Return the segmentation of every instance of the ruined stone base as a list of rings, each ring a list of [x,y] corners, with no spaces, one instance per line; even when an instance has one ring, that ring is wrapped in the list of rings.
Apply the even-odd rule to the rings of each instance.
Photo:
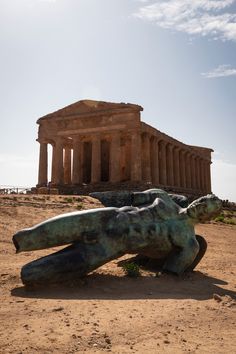
[[[170,193],[185,195],[189,200],[193,200],[205,194],[198,190],[186,189],[160,185],[155,185],[151,183],[147,182],[123,182],[115,183],[106,182],[102,183],[87,184],[71,185],[52,185],[49,187],[38,187],[36,192],[40,193],[43,188],[45,194],[51,194],[74,195],[88,195],[93,192],[114,191],[126,190],[131,191],[129,190],[136,191],[142,191],[153,188],[159,188],[164,190]]]

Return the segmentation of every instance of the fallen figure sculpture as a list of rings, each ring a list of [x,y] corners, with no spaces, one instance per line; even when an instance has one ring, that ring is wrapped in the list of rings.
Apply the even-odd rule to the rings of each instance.
[[[197,240],[194,230],[195,224],[209,220],[218,215],[221,209],[221,202],[215,195],[207,195],[196,200],[185,208],[180,207],[164,190],[155,189],[144,192],[134,193],[133,200],[134,205],[140,204],[142,206],[128,206],[120,208],[110,207],[68,213],[60,215],[45,221],[33,227],[19,231],[12,237],[17,252],[38,250],[67,244],[71,245],[55,253],[29,263],[22,267],[21,274],[22,282],[26,285],[31,285],[56,283],[81,277],[110,261],[126,254],[137,254],[162,261],[162,267],[163,271],[180,274],[195,267],[202,257],[201,244],[201,239]]]

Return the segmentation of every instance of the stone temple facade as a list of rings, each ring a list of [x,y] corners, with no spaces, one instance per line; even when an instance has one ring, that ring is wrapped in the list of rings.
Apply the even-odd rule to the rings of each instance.
[[[144,183],[176,192],[195,195],[200,195],[211,193],[211,183],[210,170],[212,149],[187,145],[163,133],[151,126],[141,121],[140,112],[144,109],[138,105],[127,103],[112,103],[88,100],[82,100],[38,119],[39,128],[37,140],[40,144],[38,183],[37,187],[51,186],[52,187],[73,189],[82,184],[91,185],[100,184],[107,185],[124,183]],[[52,145],[51,181],[48,180],[48,144]]]

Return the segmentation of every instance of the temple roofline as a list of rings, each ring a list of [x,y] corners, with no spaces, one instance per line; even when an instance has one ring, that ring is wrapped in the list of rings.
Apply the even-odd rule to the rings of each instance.
[[[137,112],[144,111],[142,106],[130,103],[117,103],[101,101],[89,100],[81,100],[74,103],[41,117],[36,121],[39,125],[42,120],[51,119],[61,119],[72,118],[73,116],[77,116],[81,118],[90,116],[94,116],[104,114],[111,114],[111,112],[115,114],[123,113],[124,112],[128,113],[129,111],[132,112],[136,111]]]

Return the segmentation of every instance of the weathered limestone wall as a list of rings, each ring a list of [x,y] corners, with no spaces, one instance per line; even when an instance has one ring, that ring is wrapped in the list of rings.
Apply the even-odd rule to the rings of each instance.
[[[38,141],[40,145],[38,187],[48,186],[48,143],[52,146],[52,165],[50,185],[63,188],[77,186],[83,183],[90,184],[103,183],[142,182],[165,188],[176,190],[180,192],[199,195],[211,192],[210,166],[211,162],[211,149],[186,145],[140,121],[141,106],[130,104],[118,104],[85,100],[78,102],[39,119],[37,122],[39,126]]]

